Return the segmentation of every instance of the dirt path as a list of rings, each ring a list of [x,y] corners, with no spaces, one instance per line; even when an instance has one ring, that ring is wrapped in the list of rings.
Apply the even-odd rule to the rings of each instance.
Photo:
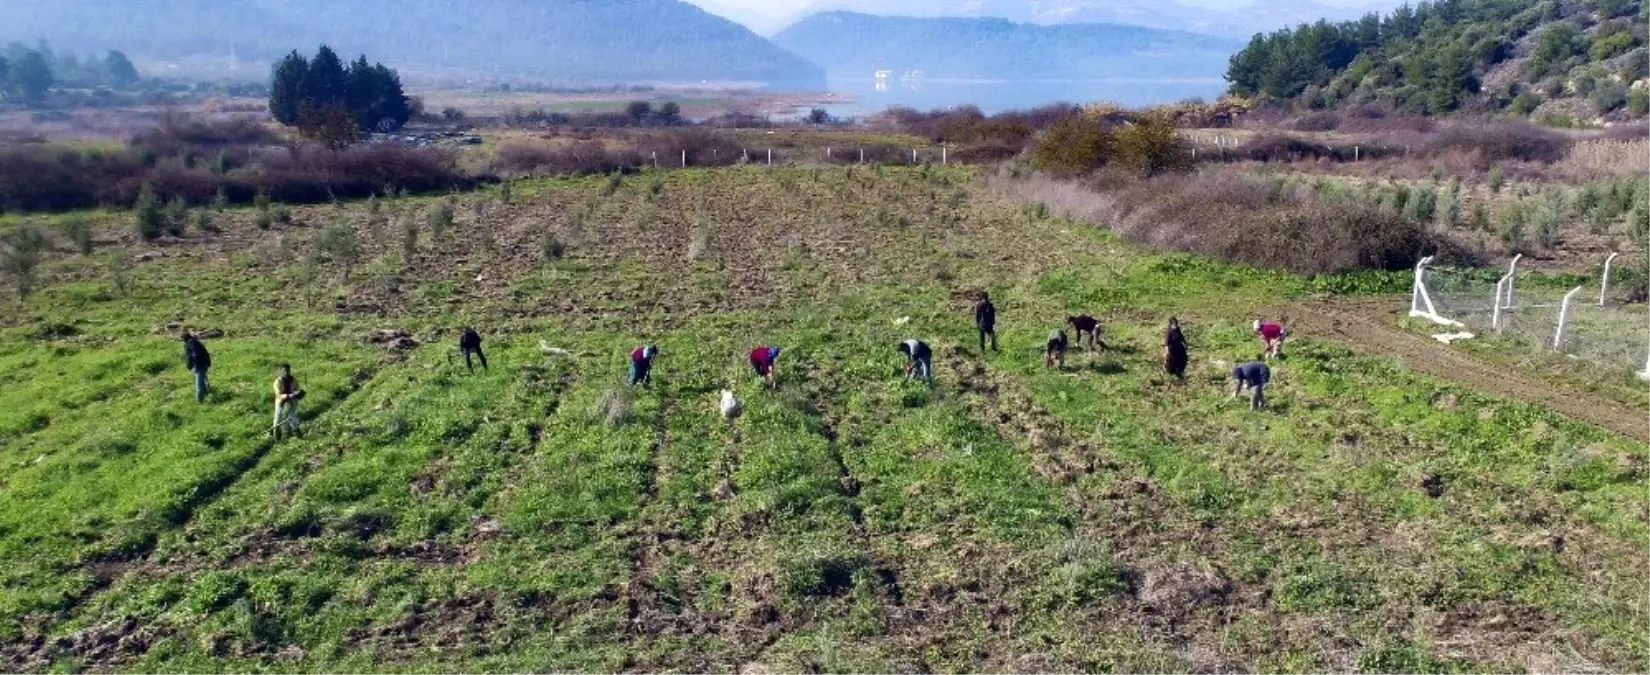
[[[1395,358],[1415,370],[1469,387],[1551,409],[1559,413],[1638,440],[1650,441],[1650,411],[1634,408],[1587,392],[1575,390],[1543,379],[1527,377],[1513,370],[1484,363],[1422,336],[1406,333],[1386,325],[1380,318],[1388,306],[1384,304],[1378,309],[1320,302],[1297,305],[1282,313],[1305,333],[1337,341],[1361,353]]]

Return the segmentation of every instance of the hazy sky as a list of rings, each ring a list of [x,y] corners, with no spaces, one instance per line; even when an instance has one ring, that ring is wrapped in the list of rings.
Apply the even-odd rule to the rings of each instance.
[[[772,16],[787,16],[814,2],[812,0],[687,0],[695,4],[706,5],[724,4],[755,11],[761,14]],[[1219,8],[1233,8],[1248,4],[1253,0],[1181,0],[1182,4]],[[1339,5],[1357,5],[1376,4],[1397,6],[1402,0],[1391,0],[1387,2],[1376,1],[1372,3],[1365,0],[1322,0],[1324,4]],[[1290,5],[1290,0],[1273,0],[1278,4]]]

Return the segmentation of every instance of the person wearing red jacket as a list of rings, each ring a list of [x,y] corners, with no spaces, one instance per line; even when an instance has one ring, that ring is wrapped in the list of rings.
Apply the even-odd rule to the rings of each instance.
[[[777,373],[776,368],[776,362],[782,350],[779,346],[759,346],[752,350],[749,356],[750,363],[758,376],[764,378],[769,386],[776,386]]]
[[[649,344],[644,346],[635,348],[631,353],[628,375],[628,384],[633,387],[639,384],[648,387],[651,383],[651,366],[659,351],[656,345]]]
[[[1284,340],[1288,336],[1288,332],[1280,322],[1264,322],[1258,319],[1253,322],[1253,329],[1260,338],[1265,346],[1265,358],[1269,359],[1281,357]]]

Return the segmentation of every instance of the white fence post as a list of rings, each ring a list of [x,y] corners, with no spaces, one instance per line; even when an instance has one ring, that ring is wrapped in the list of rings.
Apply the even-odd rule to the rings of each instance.
[[[1608,290],[1613,261],[1620,255],[1613,252],[1608,256],[1604,265],[1600,291],[1598,301],[1598,306],[1603,307],[1606,305],[1606,295]]]
[[[918,150],[915,148],[913,148],[912,153],[912,164],[914,165],[918,163]]]
[[[862,164],[864,163],[864,152],[863,148],[859,148],[859,163]]]
[[[658,166],[657,152],[653,151],[651,154],[652,162],[656,170]]]
[[[1503,311],[1502,298],[1505,286],[1509,281],[1511,276],[1503,276],[1497,283],[1495,289],[1495,296],[1492,303],[1492,328],[1498,333],[1502,332],[1503,326],[1502,309]]]
[[[827,158],[828,160],[832,159],[832,149],[829,145],[827,148]]]
[[[1645,370],[1639,373],[1639,377],[1646,380],[1650,380],[1650,351],[1647,351],[1647,356]]]
[[[773,161],[772,154],[772,150],[770,147],[767,151],[767,165],[772,166]]]
[[[1523,254],[1517,254],[1510,263],[1508,275],[1509,279],[1506,290],[1506,307],[1510,309],[1514,306],[1514,290],[1516,271],[1516,267]]]
[[[1562,300],[1556,329],[1552,345],[1553,351],[1561,351],[1561,347],[1569,314],[1569,309],[1574,296],[1578,294],[1584,288],[1579,286],[1567,293]]]
[[[687,151],[684,149],[682,152],[682,167],[687,167]]]
[[[948,165],[948,152],[947,154],[948,147],[942,144],[942,165]]]
[[[1436,324],[1455,327],[1464,327],[1460,322],[1440,316],[1425,284],[1425,266],[1433,260],[1432,256],[1420,258],[1415,267],[1415,274],[1412,289],[1412,305],[1409,315],[1414,317],[1424,318]]]

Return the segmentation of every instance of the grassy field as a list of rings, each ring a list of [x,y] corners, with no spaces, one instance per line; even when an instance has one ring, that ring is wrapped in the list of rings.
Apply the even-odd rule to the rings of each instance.
[[[1154,255],[981,189],[967,169],[709,169],[515,184],[510,191],[293,208],[293,224],[260,229],[252,209],[217,214],[220,231],[140,244],[123,214],[101,216],[95,252],[51,255],[41,287],[0,322],[0,670],[717,671],[1635,671],[1649,666],[1645,445],[1539,408],[1439,380],[1304,334],[1275,372],[1271,411],[1252,413],[1229,397],[1226,370],[1256,353],[1250,315],[1312,293],[1312,281],[1179,255]],[[1041,341],[1066,315],[1086,311],[1106,319],[1113,352],[1075,352],[1063,372],[1042,368]],[[308,393],[304,439],[267,441],[271,369],[288,361]],[[213,328],[214,394],[197,406],[174,332]],[[1156,364],[1160,328],[1171,314],[1186,324],[1195,360],[1185,383],[1166,378]],[[1003,352],[980,354],[970,331],[971,291],[989,288],[1000,309]],[[937,388],[900,381],[895,343],[912,336],[936,345]],[[624,354],[647,340],[662,346],[651,390],[623,391]],[[493,367],[472,376],[452,361],[458,325],[481,328]],[[742,360],[755,344],[784,345],[778,390],[764,391]],[[730,426],[715,411],[720,388],[736,389],[748,411]],[[404,329],[422,345],[394,351],[367,339],[377,329]],[[541,340],[573,356],[541,354]]]

